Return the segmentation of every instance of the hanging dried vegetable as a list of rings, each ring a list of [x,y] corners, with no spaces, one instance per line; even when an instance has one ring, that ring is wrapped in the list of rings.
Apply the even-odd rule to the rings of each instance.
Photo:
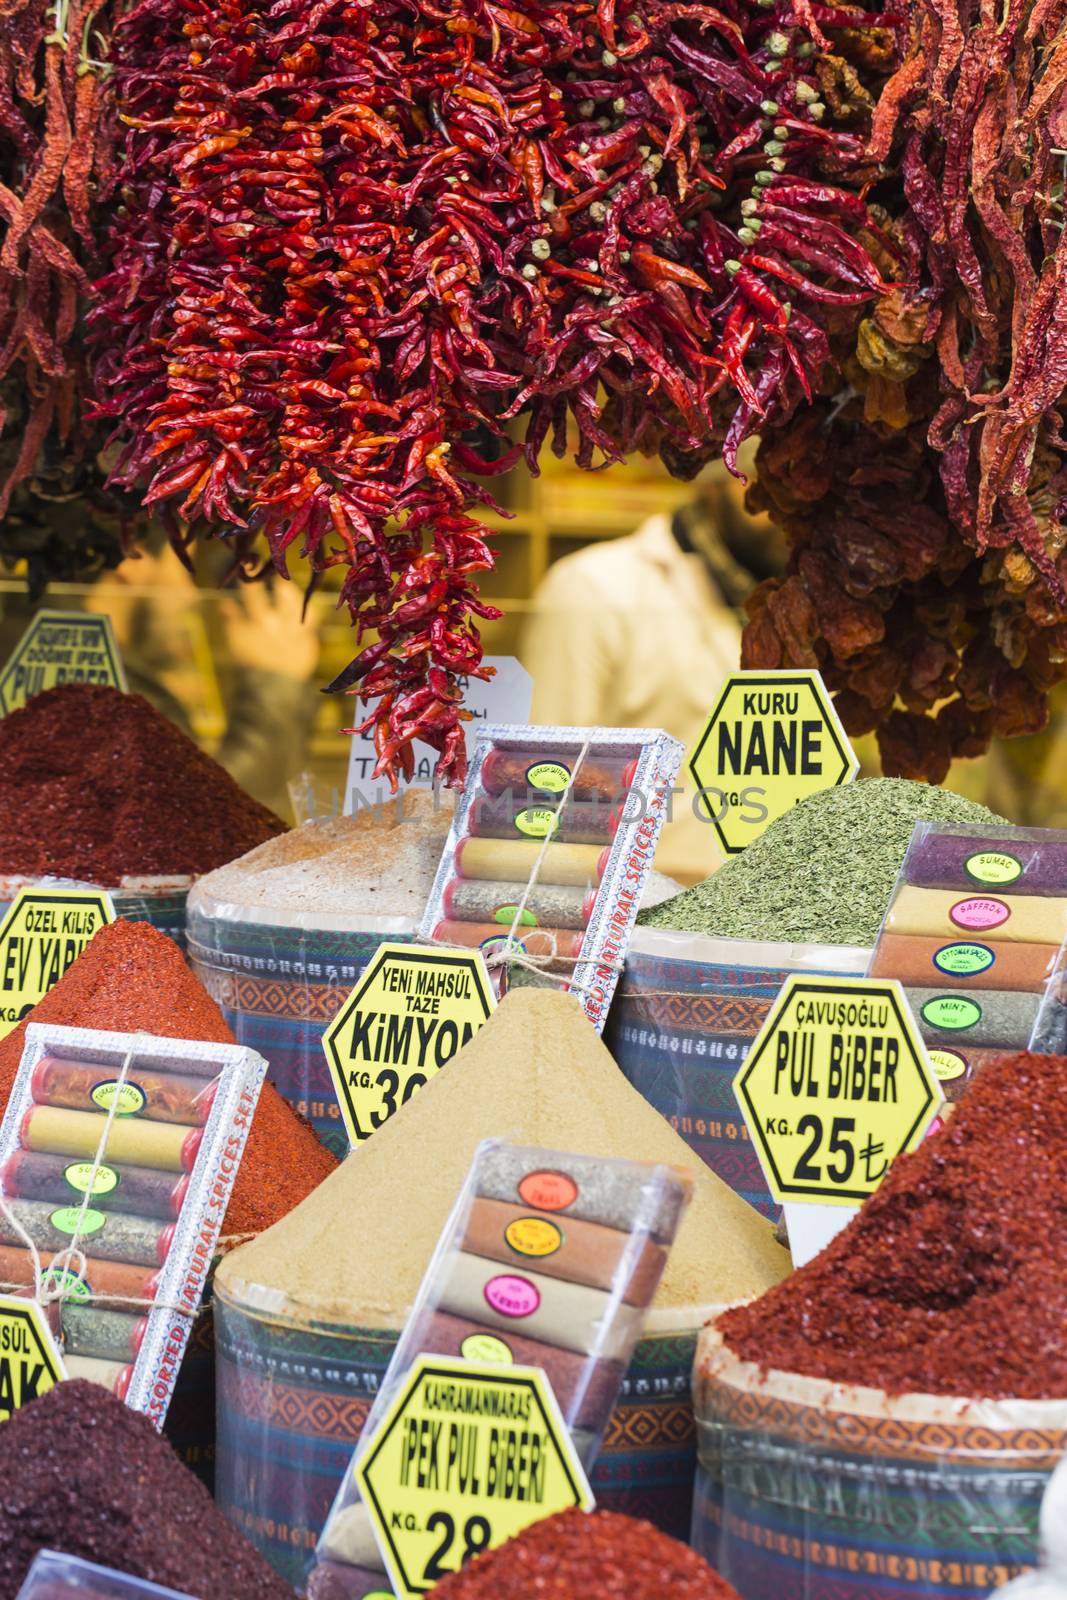
[[[919,0],[912,13],[908,52],[873,115],[871,152],[893,176],[876,188],[908,263],[904,286],[838,334],[844,384],[833,402],[764,437],[754,503],[774,510],[793,536],[790,575],[754,595],[744,657],[749,666],[820,665],[851,732],[877,731],[884,772],[941,781],[953,757],[979,755],[992,737],[1036,732],[1046,722],[1048,689],[1067,677],[1067,489],[1063,429],[1067,380],[1067,253],[1064,187],[1067,138],[1067,3],[1056,0]]]
[[[7,0],[0,25],[0,556],[29,560],[31,588],[53,577],[69,577],[118,560],[122,546],[117,522],[99,500],[92,434],[84,415],[85,362],[80,319],[95,262],[91,217],[94,202],[107,197],[116,125],[106,78],[111,0]],[[64,508],[89,491],[95,496],[72,516]]]
[[[142,0],[116,34],[116,59],[127,137],[96,326],[98,390],[122,451],[113,478],[168,514],[179,542],[206,530],[229,537],[240,562],[263,533],[279,570],[296,549],[320,572],[338,564],[361,650],[334,685],[370,703],[381,773],[406,771],[416,736],[440,751],[439,773],[459,782],[464,764],[460,676],[483,674],[478,620],[499,614],[478,597],[477,578],[493,564],[485,526],[472,512],[495,504],[483,481],[525,458],[532,471],[546,437],[562,455],[570,421],[587,469],[646,449],[686,476],[721,450],[730,463],[744,437],[818,390],[831,355],[823,323],[872,301],[897,263],[859,196],[872,171],[863,151],[873,101],[896,61],[893,19],[801,0],[712,5],[651,0],[546,0],[516,8],[485,0]],[[509,444],[509,423],[525,418],[524,445]]]

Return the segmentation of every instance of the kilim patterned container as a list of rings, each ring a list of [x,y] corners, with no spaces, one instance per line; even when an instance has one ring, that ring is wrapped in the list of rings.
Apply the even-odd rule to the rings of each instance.
[[[316,1543],[394,1349],[399,1332],[314,1327],[268,1318],[216,1293],[215,1304],[218,1445],[215,1492],[218,1503],[287,1581],[302,1586]],[[592,1479],[598,1505],[648,1518],[683,1540],[689,1533],[696,1454],[690,1383],[697,1336],[693,1326],[709,1314],[693,1307],[684,1313],[653,1312],[623,1385]]]
[[[883,1392],[760,1369],[731,1355],[713,1327],[701,1335],[694,1380],[700,1463],[694,1507],[693,1545],[749,1600],[977,1600],[1036,1563],[1041,1499],[1051,1472],[1067,1452],[1067,1401],[984,1401],[921,1395],[888,1396]]]
[[[126,878],[119,888],[107,889],[118,919],[148,922],[171,938],[184,949],[185,939],[186,901],[193,879]],[[0,920],[6,914],[19,890],[24,887],[54,888],[71,887],[83,888],[92,887],[83,883],[56,878],[34,880],[23,878],[1,878],[0,883]]]
[[[727,1184],[765,1216],[778,1215],[733,1092],[732,1082],[785,979],[793,972],[826,975],[862,975],[871,951],[837,946],[778,944],[708,938],[663,930],[636,929],[605,1031],[605,1040],[628,1080],[672,1125],[695,1153]]]
[[[266,1057],[270,1082],[311,1122],[320,1139],[339,1156],[347,1155],[349,1146],[321,1044],[323,1034],[382,940],[410,942],[414,931],[410,920],[379,917],[373,927],[347,928],[314,926],[308,917],[295,926],[258,920],[245,908],[233,908],[208,900],[198,891],[187,909],[187,946],[191,967],[221,1010],[238,1043],[249,1047]]]

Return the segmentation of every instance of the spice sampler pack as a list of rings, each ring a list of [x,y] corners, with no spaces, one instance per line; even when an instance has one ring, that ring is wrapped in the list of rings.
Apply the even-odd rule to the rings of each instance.
[[[18,1073],[0,1130],[0,1283],[7,1290],[36,1299],[53,1317],[67,1376],[91,1379],[162,1426],[213,1259],[266,1069],[264,1058],[238,1046],[31,1023]]]
[[[663,825],[683,752],[680,742],[657,730],[489,725],[479,731],[462,797],[458,802],[420,930],[423,939],[482,949],[492,967],[565,983],[577,995],[594,1027],[603,1028]]]

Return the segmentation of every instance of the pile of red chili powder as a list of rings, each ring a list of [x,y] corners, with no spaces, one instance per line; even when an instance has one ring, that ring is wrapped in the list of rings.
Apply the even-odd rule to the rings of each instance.
[[[731,1351],[761,1366],[885,1390],[985,1398],[1061,1398],[1067,1394],[1067,1058],[1024,1053],[1000,1058],[985,1067],[944,1127],[913,1154],[897,1160],[882,1186],[841,1234],[810,1263],[756,1301],[721,1317],[718,1324]]]
[[[693,1551],[646,1522],[607,1511],[587,1513],[572,1509],[534,1524],[515,1538],[441,1581],[430,1591],[432,1600],[576,1600],[731,1600],[738,1600],[736,1592]]]
[[[205,1489],[141,1413],[132,1411],[96,1384],[71,1379],[12,1415],[0,1430],[0,1600],[15,1600],[32,1559],[42,1547],[66,1552],[206,1600],[293,1600],[293,1592],[218,1509]]]
[[[222,865],[286,829],[281,820],[245,793],[229,774],[140,696],[98,686],[68,685],[44,692],[0,721],[0,876],[38,877],[53,874],[114,888],[127,876],[196,876]]]
[[[0,1042],[0,1104],[7,1104],[19,1065],[27,1022],[36,1022],[230,1043],[235,1039],[214,1002],[189,969],[175,943],[150,925],[120,920],[101,929],[60,980],[24,1020]],[[319,1141],[312,1128],[269,1083],[264,1083],[224,1222],[223,1238],[257,1233],[283,1218],[335,1168],[337,1160]]]

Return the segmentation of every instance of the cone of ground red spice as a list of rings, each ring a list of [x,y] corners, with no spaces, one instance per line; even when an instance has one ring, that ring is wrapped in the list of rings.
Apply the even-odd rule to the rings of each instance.
[[[26,1024],[35,1022],[229,1043],[236,1042],[215,1003],[189,969],[175,943],[148,924],[118,921],[101,929],[83,953],[25,1020],[0,1041],[0,1100],[7,1103],[23,1051]],[[337,1159],[320,1143],[311,1127],[269,1083],[264,1083],[224,1222],[223,1244],[257,1233],[284,1217],[336,1167]]]
[[[242,790],[230,775],[143,697],[100,686],[68,685],[46,691],[0,721],[0,878],[58,876],[115,888],[131,877],[193,878],[228,862],[285,829],[284,822]]]

